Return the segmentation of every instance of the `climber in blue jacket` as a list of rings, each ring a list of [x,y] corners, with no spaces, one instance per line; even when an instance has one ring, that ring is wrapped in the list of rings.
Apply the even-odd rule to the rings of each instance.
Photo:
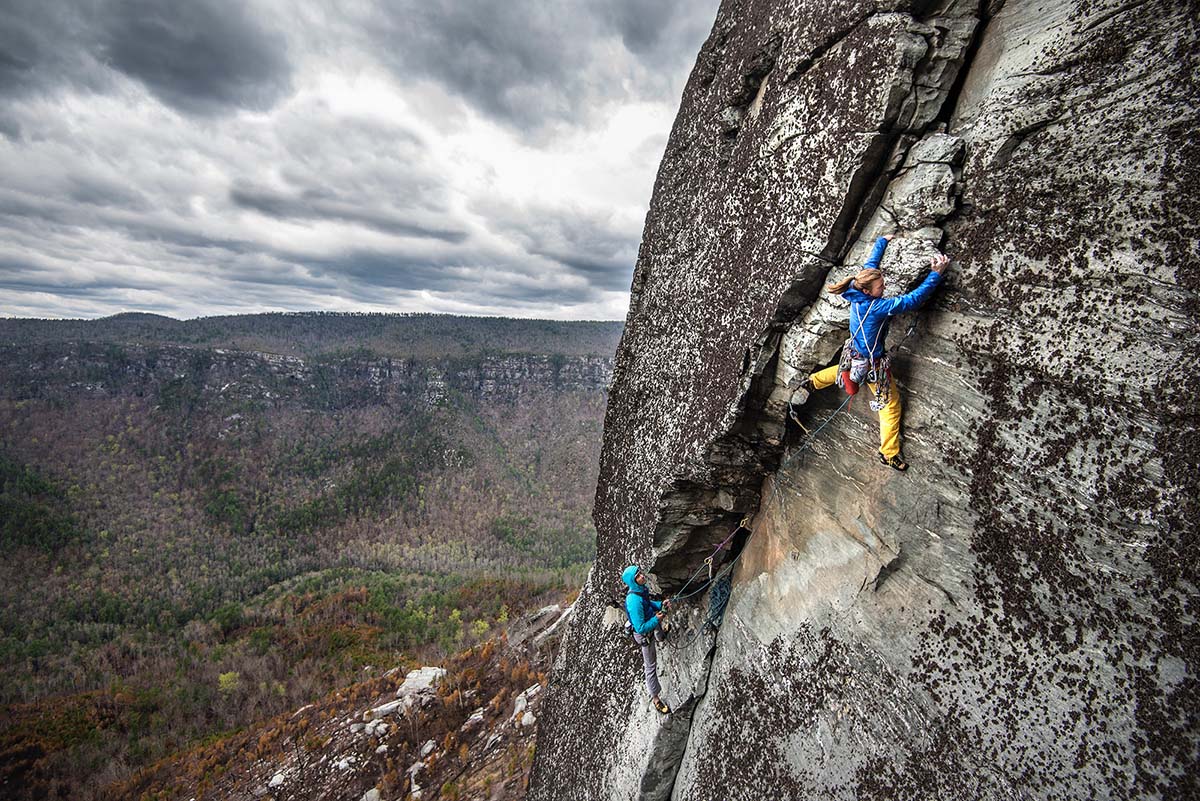
[[[814,391],[836,383],[853,396],[865,377],[874,395],[870,405],[879,414],[881,423],[879,458],[882,463],[903,472],[908,466],[900,454],[900,431],[901,403],[891,371],[885,340],[890,318],[919,308],[927,300],[939,283],[950,258],[938,253],[930,260],[931,271],[917,288],[905,295],[883,299],[885,281],[879,266],[892,235],[878,238],[863,268],[851,278],[847,278],[826,287],[829,292],[840,295],[851,303],[849,318],[850,337],[846,342],[840,363],[810,375],[805,383]]]
[[[624,602],[635,640],[640,647],[643,659],[646,685],[653,705],[661,714],[670,714],[670,707],[660,698],[661,688],[657,675],[656,656],[656,640],[661,641],[663,637],[661,622],[665,607],[669,607],[669,601],[653,601],[646,586],[646,578],[636,565],[630,565],[622,571],[622,579],[629,589]]]

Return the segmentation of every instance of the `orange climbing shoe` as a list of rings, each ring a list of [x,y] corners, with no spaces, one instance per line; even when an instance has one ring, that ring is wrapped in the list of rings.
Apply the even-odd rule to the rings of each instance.
[[[663,701],[659,698],[655,697],[652,702],[657,711],[664,715],[669,715],[671,711],[670,707]]]

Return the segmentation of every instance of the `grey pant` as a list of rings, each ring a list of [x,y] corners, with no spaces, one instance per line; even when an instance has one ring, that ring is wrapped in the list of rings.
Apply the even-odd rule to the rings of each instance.
[[[658,697],[661,692],[661,686],[657,675],[656,656],[656,640],[661,640],[662,636],[658,629],[654,629],[653,636],[645,636],[635,632],[633,636],[636,642],[640,647],[643,659],[646,685],[651,697]]]

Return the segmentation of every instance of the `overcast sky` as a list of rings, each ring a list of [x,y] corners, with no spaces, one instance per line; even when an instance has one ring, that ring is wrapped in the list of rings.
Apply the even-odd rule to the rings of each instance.
[[[180,317],[275,310],[425,311],[571,319],[623,319],[639,238],[655,174],[686,78],[716,13],[715,0],[0,0],[0,316],[97,317],[124,311],[148,311]]]

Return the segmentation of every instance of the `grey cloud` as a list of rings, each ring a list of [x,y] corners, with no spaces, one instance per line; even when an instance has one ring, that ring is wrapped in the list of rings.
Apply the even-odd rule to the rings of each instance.
[[[383,287],[391,289],[412,290],[424,289],[432,292],[463,291],[470,287],[470,282],[452,268],[449,261],[444,257],[409,254],[397,251],[388,253],[361,250],[330,258],[298,258],[313,274],[343,281],[350,278],[352,283],[370,287]]]
[[[440,240],[449,243],[463,242],[469,234],[448,211],[445,178],[432,167],[426,143],[413,132],[397,125],[369,119],[333,122],[319,118],[281,126],[280,135],[288,152],[303,155],[282,160],[276,167],[277,178],[268,184],[237,179],[228,194],[233,206],[282,220],[329,220],[354,224],[392,235]]]
[[[587,211],[576,208],[526,208],[491,206],[484,212],[497,232],[519,245],[528,253],[548,259],[600,289],[612,291],[625,291],[629,289],[641,231],[623,228],[614,221],[610,213],[603,211]]]
[[[42,237],[51,232],[120,231],[136,242],[158,242],[168,246],[202,249],[218,249],[241,252],[255,250],[260,246],[248,240],[207,234],[183,221],[146,215],[133,215],[127,212],[140,210],[146,204],[139,194],[127,194],[101,183],[79,184],[72,182],[71,203],[66,203],[54,198],[41,198],[0,189],[0,227]]]
[[[617,215],[582,196],[578,207],[520,203],[536,189],[512,185],[511,169],[489,173],[486,141],[463,158],[453,148],[475,147],[474,132],[449,148],[431,138],[458,132],[444,114],[461,114],[456,98],[555,152],[551,139],[606,107],[605,102],[662,101],[678,90],[711,18],[717,0],[512,0],[371,0],[345,5],[322,0],[299,0],[292,14],[267,21],[262,3],[230,0],[0,0],[0,137],[0,153],[14,160],[0,193],[0,305],[25,310],[193,309],[208,313],[234,308],[406,304],[411,308],[542,315],[585,314],[618,316],[636,256],[640,226],[635,198],[619,202]],[[96,95],[126,84],[135,80],[166,105],[207,119],[185,120],[124,94]],[[651,165],[666,132],[649,130],[630,163]],[[293,238],[275,221],[339,223]],[[272,105],[270,114],[218,116],[221,111]],[[435,125],[417,125],[404,114],[425,114]],[[289,103],[278,103],[295,82],[298,92]],[[571,144],[556,156],[576,158]]]
[[[468,305],[507,303],[514,305],[559,304],[576,304],[595,300],[602,291],[596,286],[564,284],[550,280],[548,275],[530,274],[526,266],[509,263],[493,254],[456,252],[430,256],[403,252],[381,252],[360,250],[335,257],[319,259],[296,257],[316,279],[326,278],[337,282],[340,294],[366,302],[378,302],[381,289],[399,292],[427,292],[446,300]]]
[[[380,57],[404,79],[416,74],[440,83],[478,109],[517,128],[580,120],[604,100],[633,94],[634,99],[660,99],[679,85],[681,66],[692,62],[696,30],[712,24],[716,0],[622,0],[611,5],[582,0],[511,0],[502,4],[484,0],[393,0],[380,6],[368,23]],[[611,39],[639,58],[614,59],[611,49],[602,45]],[[636,70],[638,60],[648,60],[656,69]],[[660,70],[669,64],[677,69]]]
[[[0,94],[11,97],[20,97],[68,82],[96,89],[106,82],[103,70],[96,63],[88,45],[97,15],[97,3],[86,0],[70,3],[53,0],[3,0],[0,4]]]
[[[597,11],[618,31],[624,44],[631,52],[641,56],[652,56],[658,63],[677,60],[682,56],[689,59],[695,55],[677,46],[679,38],[688,37],[699,42],[701,29],[706,30],[714,18],[717,3],[713,2],[657,2],[653,0],[611,0],[600,5]]]
[[[386,233],[403,236],[438,239],[447,242],[461,242],[467,238],[467,232],[461,229],[432,227],[415,222],[398,212],[387,209],[372,208],[356,201],[343,198],[330,191],[310,190],[289,194],[249,185],[240,185],[230,190],[230,199],[235,205],[278,219],[316,220],[329,219],[359,224]]]
[[[21,139],[23,134],[23,130],[19,121],[0,113],[0,135],[14,142]]]
[[[75,202],[94,206],[109,207],[121,207],[133,210],[148,210],[150,205],[143,193],[127,184],[120,184],[100,177],[84,174],[75,174],[70,177],[70,187],[67,195]]]
[[[238,253],[243,252],[254,252],[261,249],[260,245],[247,239],[209,235],[176,222],[145,219],[146,220],[110,222],[105,226],[125,232],[133,241],[162,243],[163,247],[198,250],[220,250]]]
[[[267,108],[290,91],[291,72],[283,36],[268,31],[248,15],[243,3],[232,0],[188,0],[182,3],[165,0],[120,0],[106,14],[107,24],[99,50],[106,63],[141,82],[164,103],[186,112],[209,113],[229,107]]]
[[[162,102],[186,113],[209,114],[236,107],[266,109],[290,91],[291,71],[284,38],[253,19],[239,0],[73,0],[4,0],[0,10],[0,94],[16,98],[69,86],[100,92],[110,87],[114,70],[140,82]]]

